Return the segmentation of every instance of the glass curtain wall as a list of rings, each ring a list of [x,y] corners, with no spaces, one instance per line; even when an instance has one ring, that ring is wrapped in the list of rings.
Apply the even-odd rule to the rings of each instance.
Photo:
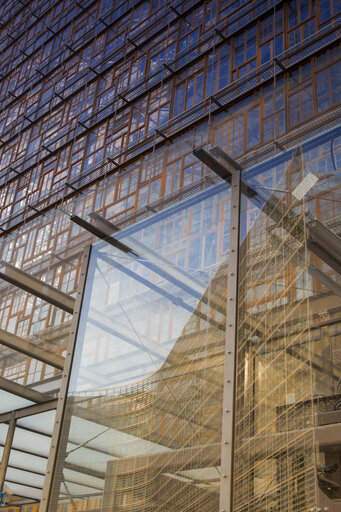
[[[335,130],[318,140],[298,145],[295,150],[274,159],[271,165],[246,172],[243,177],[251,191],[243,200],[241,216],[241,250],[239,266],[239,309],[237,351],[235,415],[234,492],[233,511],[290,511],[294,512],[316,510],[340,511],[340,452],[341,448],[340,385],[340,277],[341,239],[337,236],[340,232],[340,130]]]
[[[190,197],[178,197],[176,204],[118,232],[113,224],[110,229],[121,245],[114,247],[102,241],[93,247],[61,442],[53,488],[51,509],[111,511],[155,510],[170,511],[219,511],[221,426],[225,339],[225,318],[230,220],[230,185],[221,181]],[[298,140],[295,147],[243,172],[240,227],[239,298],[236,372],[233,511],[278,511],[304,512],[322,505],[332,511],[339,512],[340,458],[340,250],[339,252],[341,130],[335,128],[306,142]]]
[[[90,510],[112,511],[117,510],[219,511],[219,500],[222,400],[224,369],[226,281],[229,220],[229,184],[222,182],[138,224],[119,233],[119,248],[102,242],[93,246],[79,330],[55,479],[50,510],[57,510],[57,503],[76,508],[92,499]]]

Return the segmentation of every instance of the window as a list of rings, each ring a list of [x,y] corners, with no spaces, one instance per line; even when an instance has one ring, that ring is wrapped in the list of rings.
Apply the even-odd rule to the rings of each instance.
[[[219,126],[215,128],[214,137],[214,144],[220,147],[233,157],[236,157],[240,155],[244,152],[244,114],[240,114]]]
[[[234,43],[234,63],[233,80],[238,78],[242,76],[251,70],[256,68],[257,62],[256,63],[257,47],[257,25],[254,25],[245,31],[235,38]]]
[[[341,12],[341,4],[340,0],[321,0],[317,3],[319,10],[319,18],[320,24],[324,23],[332,17],[335,16]]]
[[[312,88],[313,87],[309,86],[296,93],[291,95],[289,99],[290,111],[290,125],[291,127],[307,119],[313,115],[312,92]]]
[[[216,23],[217,9],[217,0],[211,0],[206,3],[205,7],[204,24],[204,29],[208,29]]]
[[[148,111],[149,111],[149,125],[148,129],[153,130],[167,122],[169,118],[170,98],[170,94],[172,82],[168,82],[167,84],[163,86],[161,90],[158,89],[150,93],[150,99]]]
[[[247,114],[247,149],[260,143],[260,107],[258,106],[250,110]]]
[[[283,80],[278,80],[274,89],[272,85],[266,88],[265,87],[263,102],[264,107],[263,110],[263,140],[266,142],[272,139],[277,138],[285,133],[285,114],[284,89]]]
[[[317,73],[316,74],[316,88],[317,106],[319,112],[334,105],[341,101],[341,83],[340,79],[341,69],[341,60]]]
[[[174,117],[178,115],[182,112],[192,107],[198,103],[203,99],[204,89],[204,71],[200,70],[191,76],[187,77],[183,82],[176,86],[175,90],[174,103],[173,115]]]
[[[313,0],[291,0],[288,4],[288,19],[289,29],[294,29],[289,32],[289,45],[290,47],[313,34],[316,30],[315,21],[315,9]]]
[[[281,9],[274,14],[272,14],[260,22],[260,63],[263,64],[274,58],[277,54],[278,55],[283,52],[284,48],[283,41],[283,9]]]

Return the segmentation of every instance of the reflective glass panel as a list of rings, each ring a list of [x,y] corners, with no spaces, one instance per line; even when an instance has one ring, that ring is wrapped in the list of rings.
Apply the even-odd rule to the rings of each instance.
[[[67,410],[54,485],[52,510],[56,510],[57,501],[80,501],[97,496],[97,508],[104,511],[125,510],[198,510],[218,512],[220,479],[221,411],[224,363],[227,253],[226,222],[229,217],[229,184],[222,182],[115,235],[120,245],[115,247],[107,243],[96,244],[92,250],[67,403]]]

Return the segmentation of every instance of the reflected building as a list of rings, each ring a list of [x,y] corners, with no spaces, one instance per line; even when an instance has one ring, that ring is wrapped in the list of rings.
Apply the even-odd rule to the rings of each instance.
[[[3,2],[0,8],[0,91],[2,115],[0,121],[1,240],[0,245],[0,508],[7,512],[278,512],[341,512],[341,251],[340,2],[336,0],[175,1],[37,0],[33,2]]]

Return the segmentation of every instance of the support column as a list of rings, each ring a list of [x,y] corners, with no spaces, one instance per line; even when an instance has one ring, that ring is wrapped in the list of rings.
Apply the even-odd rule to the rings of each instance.
[[[232,512],[233,468],[233,443],[234,421],[235,383],[236,378],[235,374],[236,362],[238,295],[238,277],[240,234],[241,173],[242,171],[235,169],[232,175],[231,185],[230,241],[229,246],[228,277],[226,324],[225,369],[223,395],[222,437],[221,460],[220,512]]]
[[[73,313],[73,317],[71,325],[69,338],[65,360],[60,391],[57,405],[55,422],[52,437],[43,489],[41,502],[39,512],[51,512],[51,498],[52,486],[56,465],[56,459],[59,447],[61,443],[61,433],[65,412],[66,402],[75,347],[84,293],[91,250],[91,246],[87,246],[84,251],[78,290]]]
[[[5,444],[1,461],[0,472],[0,493],[3,493],[3,490],[6,473],[9,459],[12,446],[16,423],[15,412],[13,411],[10,418]],[[0,505],[2,500],[0,498]]]

